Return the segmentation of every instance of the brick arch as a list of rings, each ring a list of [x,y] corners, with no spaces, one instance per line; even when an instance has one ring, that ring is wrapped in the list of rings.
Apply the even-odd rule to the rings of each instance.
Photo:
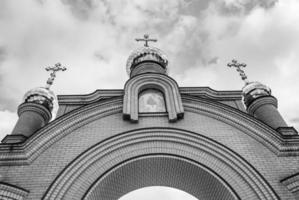
[[[114,173],[116,168],[124,169],[134,162],[128,162],[128,160],[133,160],[138,157],[143,159],[146,163],[153,159],[153,155],[160,155],[159,159],[164,159],[164,163],[172,163],[176,158],[177,165],[186,167],[188,162],[191,168],[193,167],[198,174],[204,174],[211,179],[211,182],[217,185],[217,192],[223,193],[230,199],[269,199],[273,200],[279,199],[271,187],[261,175],[247,162],[237,154],[226,147],[210,139],[196,133],[184,130],[167,128],[147,128],[126,132],[110,138],[90,148],[79,156],[67,166],[51,185],[43,199],[82,199],[85,194],[85,199],[92,200],[95,193],[100,190],[96,188],[110,175]],[[178,178],[169,186],[180,187],[196,196],[196,192],[187,189],[177,185],[181,178]],[[114,178],[110,179],[110,183],[119,181],[115,175]],[[170,168],[174,164],[167,164]],[[159,164],[152,166],[164,166]],[[183,165],[178,162],[182,160]],[[168,156],[172,154],[172,159]],[[121,193],[112,197],[117,197]],[[160,182],[152,182],[158,184]]]
[[[133,158],[115,166],[96,181],[89,189],[84,196],[83,200],[96,200],[100,198],[103,200],[117,200],[124,195],[137,189],[150,186],[163,186],[175,188],[185,191],[198,199],[214,199],[231,200],[240,199],[234,190],[217,174],[210,169],[200,164],[186,158],[175,155],[167,154],[151,154]]]
[[[158,89],[164,94],[166,106],[168,114],[169,121],[175,121],[178,119],[183,117],[184,110],[182,102],[177,83],[171,78],[166,75],[162,74],[150,73],[145,73],[147,74],[142,74],[134,77],[129,80],[125,85],[125,92],[123,106],[123,114],[125,119],[128,119],[134,122],[138,122],[138,94],[143,90],[151,88]]]

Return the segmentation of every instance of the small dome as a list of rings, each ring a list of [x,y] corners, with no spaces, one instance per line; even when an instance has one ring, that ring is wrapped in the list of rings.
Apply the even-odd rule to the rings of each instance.
[[[50,111],[52,115],[52,119],[54,119],[58,110],[58,100],[54,92],[44,87],[38,87],[28,91],[24,96],[23,99],[24,102],[31,102],[40,104],[44,106]]]
[[[153,61],[159,63],[166,71],[167,69],[168,61],[167,57],[164,52],[163,52],[159,49],[154,47],[144,46],[133,51],[130,55],[127,61],[126,67],[128,75],[130,75],[130,73],[133,67],[137,65],[139,63],[145,61]]]
[[[262,90],[266,92],[270,95],[271,95],[271,89],[265,85],[258,82],[251,82],[247,84],[242,88],[243,93],[246,94],[250,93],[253,90],[258,89]]]
[[[265,85],[262,84],[258,82],[249,82],[249,83],[245,85],[242,89],[243,95],[243,100],[245,105],[248,106],[253,102],[253,100],[259,97],[264,96],[271,96],[271,89]]]

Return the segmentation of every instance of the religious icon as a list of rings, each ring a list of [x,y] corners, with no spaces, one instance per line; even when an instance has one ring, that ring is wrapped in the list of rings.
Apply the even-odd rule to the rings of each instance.
[[[166,112],[165,102],[163,94],[158,90],[152,89],[148,89],[144,91],[139,95],[139,111],[140,113],[153,112]]]

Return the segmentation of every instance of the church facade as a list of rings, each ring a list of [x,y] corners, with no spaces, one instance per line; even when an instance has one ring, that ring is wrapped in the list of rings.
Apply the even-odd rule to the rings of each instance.
[[[271,89],[258,82],[247,82],[241,91],[218,91],[205,87],[180,87],[174,79],[167,75],[168,59],[161,50],[147,45],[149,38],[145,36],[146,45],[132,52],[127,61],[127,71],[130,76],[123,89],[107,90],[99,90],[87,95],[61,95],[57,97],[50,89],[55,77],[55,72],[62,69],[59,64],[49,70],[53,71],[46,87],[34,88],[24,95],[24,101],[18,108],[19,119],[13,131],[3,139],[0,145],[0,199],[10,200],[41,199],[45,200],[72,199],[97,200],[95,199],[116,200],[131,191],[148,186],[167,186],[183,190],[199,199],[246,200],[292,200],[299,199],[299,136],[295,129],[287,125],[277,109],[277,99],[271,95]],[[235,60],[232,65],[241,68]]]

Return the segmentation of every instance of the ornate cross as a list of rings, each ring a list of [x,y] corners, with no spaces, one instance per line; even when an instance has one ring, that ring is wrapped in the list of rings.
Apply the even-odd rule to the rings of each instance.
[[[248,82],[246,74],[245,74],[244,70],[241,69],[241,67],[245,68],[246,66],[246,64],[242,63],[238,63],[237,60],[233,59],[232,62],[227,64],[228,67],[235,67],[236,69],[239,73],[239,76],[240,74],[242,80],[247,84]]]
[[[53,83],[54,80],[56,76],[56,72],[59,71],[64,71],[68,68],[62,66],[60,63],[57,63],[53,66],[44,68],[47,70],[45,71],[52,71],[50,75],[50,78],[48,78],[46,88],[49,89]]]
[[[145,42],[144,46],[147,47],[148,47],[148,42],[157,42],[157,39],[150,39],[148,34],[145,34],[143,39],[138,38],[134,40],[138,41],[136,42],[143,41]]]

